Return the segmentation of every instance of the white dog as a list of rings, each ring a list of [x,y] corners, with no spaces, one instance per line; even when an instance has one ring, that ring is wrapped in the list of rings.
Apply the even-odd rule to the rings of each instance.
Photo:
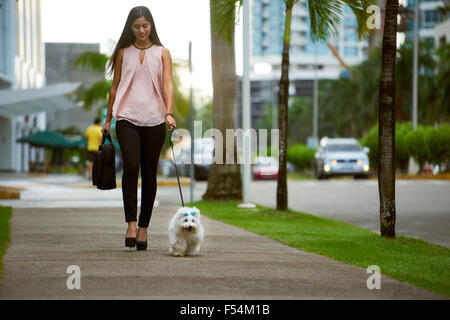
[[[169,224],[168,230],[170,247],[169,252],[174,256],[193,255],[197,255],[203,242],[204,236],[204,229],[201,220],[200,211],[195,207],[191,208],[187,207],[181,207],[173,216]]]

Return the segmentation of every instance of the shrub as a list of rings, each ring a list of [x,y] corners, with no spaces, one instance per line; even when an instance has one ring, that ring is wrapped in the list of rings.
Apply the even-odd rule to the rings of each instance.
[[[395,134],[395,167],[400,169],[402,172],[406,172],[408,167],[408,163],[410,155],[406,138],[409,133],[412,132],[412,124],[409,122],[405,122],[403,123],[396,123]]]
[[[415,131],[412,131],[407,134],[406,139],[407,144],[409,153],[417,162],[419,164],[420,172],[422,172],[423,167],[426,162],[429,161],[431,162],[431,154],[429,146],[429,141],[428,143],[430,133],[434,129],[430,126],[421,126],[419,125]]]
[[[314,155],[316,150],[308,148],[305,144],[298,143],[288,147],[287,152],[287,160],[293,163],[297,170],[301,170],[310,169],[312,164],[314,160]]]
[[[365,146],[369,147],[370,151],[368,155],[369,159],[370,167],[377,171],[378,167],[378,134],[379,130],[378,129],[378,123],[374,126],[373,126],[362,140],[362,146]]]
[[[444,124],[431,130],[427,138],[427,144],[429,148],[430,152],[430,161],[436,164],[446,163],[446,162],[450,161],[450,124]]]
[[[406,140],[406,136],[412,129],[411,123],[396,123],[395,134],[395,167],[405,171],[408,165],[409,155],[408,144]],[[370,148],[370,151],[368,155],[371,168],[378,172],[378,153],[379,127],[377,122],[370,130],[362,140],[363,141],[362,145]]]
[[[445,124],[435,128],[418,126],[416,130],[412,132],[412,126],[410,122],[407,123],[396,123],[395,146],[395,166],[403,171],[407,169],[409,157],[413,156],[422,168],[425,162],[431,162],[437,164],[447,163],[450,159],[450,128],[450,124]],[[370,130],[362,140],[362,145],[366,146],[370,148],[369,159],[371,167],[377,170],[378,166],[377,160],[378,156],[378,123],[370,129]]]

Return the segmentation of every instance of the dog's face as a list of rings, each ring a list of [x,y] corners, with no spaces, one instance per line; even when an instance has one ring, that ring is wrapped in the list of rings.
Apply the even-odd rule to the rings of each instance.
[[[177,213],[178,216],[177,221],[177,227],[183,229],[183,231],[187,232],[196,233],[200,222],[200,211],[195,207],[191,208],[187,207],[184,207],[179,209]]]

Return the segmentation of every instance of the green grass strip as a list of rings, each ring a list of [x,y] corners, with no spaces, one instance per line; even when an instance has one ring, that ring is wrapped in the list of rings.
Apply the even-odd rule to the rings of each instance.
[[[239,202],[233,201],[226,202],[199,201],[186,204],[186,206],[196,206],[206,216],[282,242],[293,247],[325,256],[353,265],[365,268],[372,265],[380,266],[381,273],[396,279],[437,292],[450,295],[450,249],[445,247],[414,238],[398,236],[394,239],[386,239],[372,231],[342,222],[292,210],[282,211],[257,205],[257,209],[239,209],[237,206]]]
[[[10,220],[12,213],[12,208],[10,207],[6,207],[0,206],[0,279],[1,281],[3,262],[3,257],[4,253],[5,253],[10,241]]]

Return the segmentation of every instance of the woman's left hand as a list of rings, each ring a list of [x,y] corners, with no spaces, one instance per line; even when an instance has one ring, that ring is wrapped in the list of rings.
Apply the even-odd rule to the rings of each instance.
[[[172,131],[174,130],[176,126],[176,122],[173,116],[171,115],[167,115],[165,119],[166,122],[169,126],[169,130]]]

